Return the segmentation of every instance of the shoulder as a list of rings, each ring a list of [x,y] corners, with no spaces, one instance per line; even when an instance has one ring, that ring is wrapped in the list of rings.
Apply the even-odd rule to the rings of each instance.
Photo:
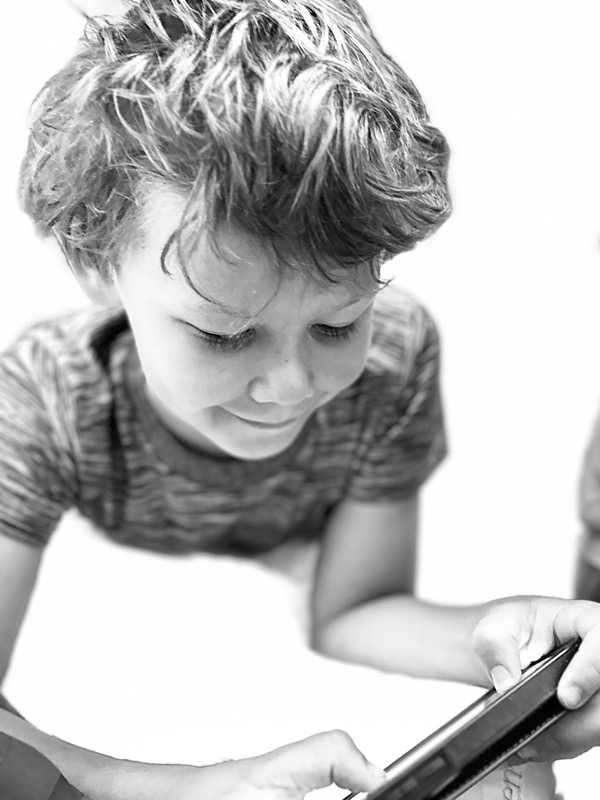
[[[111,406],[113,391],[111,373],[112,352],[127,324],[123,312],[115,309],[87,309],[34,324],[24,331],[0,357],[0,405],[23,408],[26,404],[58,430],[76,429],[83,419],[97,420],[100,407],[107,409]]]
[[[110,343],[128,327],[121,309],[98,309],[94,308],[63,315],[37,323],[27,328],[2,355],[2,362],[5,366],[17,362],[31,374],[43,377],[39,372],[53,368],[66,376],[80,372],[101,371]]]
[[[13,348],[25,343],[36,344],[49,352],[85,351],[93,348],[96,341],[109,331],[123,330],[127,327],[123,310],[119,308],[98,308],[92,307],[53,317],[35,323],[26,328],[15,340]]]
[[[392,373],[401,376],[407,376],[412,372],[417,360],[424,358],[437,360],[439,353],[439,336],[436,325],[430,313],[418,300],[409,293],[389,284],[379,292],[374,302],[372,339],[366,369],[372,374]]]

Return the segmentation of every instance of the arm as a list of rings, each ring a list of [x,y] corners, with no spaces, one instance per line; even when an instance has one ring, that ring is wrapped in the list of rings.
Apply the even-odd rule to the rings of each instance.
[[[600,744],[600,603],[537,597],[514,597],[470,607],[444,607],[423,602],[412,596],[416,556],[417,501],[415,496],[402,502],[373,506],[345,502],[331,519],[317,571],[313,597],[314,645],[329,656],[414,675],[492,685],[501,692],[517,681],[522,670],[556,646],[578,636],[583,640],[578,652],[560,680],[558,694],[561,703],[572,711],[518,755],[520,759],[545,761],[576,756]]]
[[[42,548],[25,544],[15,539],[0,535],[0,686],[7,673],[16,640],[28,607],[42,559]],[[76,778],[72,782],[79,788],[84,788],[81,778],[85,774],[90,775],[98,769],[107,767],[112,760],[107,758],[104,764],[97,755],[75,748],[70,752],[72,764],[68,764],[60,750],[58,741],[36,729],[26,721],[9,711],[10,703],[3,703],[4,708],[0,709],[0,731],[22,741],[40,751],[61,770],[65,766],[69,777]]]
[[[415,494],[402,501],[372,503],[345,500],[333,513],[326,529],[313,592],[313,643],[316,649],[329,656],[415,676],[462,681],[489,685],[489,680],[471,645],[472,631],[483,610],[479,607],[448,607],[425,602],[413,596],[417,556],[418,498]]]
[[[366,761],[346,734],[339,732],[324,733],[260,756],[203,767],[138,763],[120,760],[81,748],[48,735],[6,709],[0,708],[0,732],[31,746],[56,766],[69,782],[91,800],[194,800],[205,797],[233,800],[299,800],[310,790],[328,785],[332,782],[352,791],[365,791],[373,788],[384,779],[383,771]],[[0,679],[4,679],[21,624],[24,619],[41,561],[42,550],[0,535]],[[0,758],[0,790],[4,778],[17,780],[19,776],[3,776]]]
[[[372,791],[385,780],[385,772],[366,760],[348,736],[339,730],[322,733],[282,747],[260,756],[201,767],[178,765],[150,764],[122,761],[79,748],[44,734],[4,711],[0,711],[0,731],[6,731],[15,738],[32,746],[56,766],[72,785],[84,793],[87,800],[200,800],[206,797],[227,800],[302,800],[309,791],[333,784],[352,792]]]
[[[577,598],[600,601],[600,416],[595,422],[591,435],[584,454],[578,489],[579,514],[584,525],[584,531],[579,542],[575,580],[575,594]]]
[[[379,366],[373,385],[368,371],[363,380],[370,401],[345,498],[327,520],[313,594],[314,646],[327,655],[417,676],[484,682],[485,674],[470,648],[470,633],[477,618],[477,609],[443,607],[414,598],[418,524],[418,489],[443,458],[446,449],[439,383],[439,338],[434,324],[427,312],[401,294],[381,295],[374,314],[373,358],[388,366],[382,371]]]
[[[575,579],[575,597],[600,602],[600,530],[588,526],[580,540]]]
[[[42,549],[27,545],[4,536],[0,536],[0,687],[6,675],[16,640],[29,603],[41,562]]]

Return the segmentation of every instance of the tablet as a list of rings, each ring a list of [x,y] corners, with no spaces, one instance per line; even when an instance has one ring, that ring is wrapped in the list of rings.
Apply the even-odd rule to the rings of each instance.
[[[559,648],[527,668],[516,685],[500,695],[494,690],[489,691],[432,734],[387,767],[388,781],[372,793],[351,794],[343,799],[358,798],[365,800],[453,800],[547,728],[568,711],[557,700],[556,689],[560,677],[579,646],[579,641],[573,641]]]

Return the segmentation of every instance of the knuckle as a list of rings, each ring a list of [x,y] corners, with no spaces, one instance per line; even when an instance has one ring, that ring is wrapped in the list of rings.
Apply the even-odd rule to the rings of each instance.
[[[587,670],[587,679],[591,684],[596,685],[600,683],[600,662],[594,660],[589,663]]]
[[[471,636],[471,643],[474,649],[478,652],[486,648],[494,638],[494,633],[495,631],[493,623],[488,617],[484,617],[478,621],[474,627]]]
[[[354,747],[354,743],[348,733],[340,729],[332,729],[324,734],[331,753],[336,752],[344,751]]]

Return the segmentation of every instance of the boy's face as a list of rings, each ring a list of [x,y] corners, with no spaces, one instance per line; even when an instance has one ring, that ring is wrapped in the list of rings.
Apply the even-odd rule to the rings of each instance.
[[[156,188],[147,203],[143,220],[144,236],[124,255],[115,280],[116,289],[129,318],[147,384],[148,397],[165,424],[181,439],[199,450],[223,453],[242,459],[260,459],[278,454],[293,442],[312,413],[357,379],[364,366],[370,341],[373,291],[358,288],[353,281],[327,288],[292,270],[281,276],[274,269],[275,258],[266,243],[238,229],[224,228],[219,238],[220,254],[202,245],[187,268],[192,283],[204,297],[190,287],[180,269],[169,261],[170,276],[161,269],[161,254],[170,235],[178,227],[185,201],[176,194]]]

